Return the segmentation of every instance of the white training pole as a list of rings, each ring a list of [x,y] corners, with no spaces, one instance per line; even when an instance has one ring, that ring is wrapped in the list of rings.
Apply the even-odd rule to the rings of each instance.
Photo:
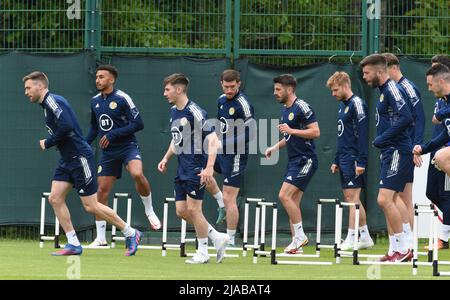
[[[115,248],[116,229],[116,226],[114,225],[112,225],[111,232],[111,248]],[[118,199],[116,195],[118,194],[115,194],[113,200],[113,210],[117,215],[117,205]]]
[[[277,229],[277,206],[274,206],[272,216],[272,234],[271,253],[271,264],[275,264],[276,262],[276,247]]]
[[[440,276],[440,274],[438,270],[438,224],[438,214],[436,210],[432,210],[434,211],[434,217],[431,219],[434,219],[433,226],[433,264],[432,262],[433,268],[433,276]]]
[[[180,245],[180,257],[185,257],[186,255],[186,251],[185,249],[187,225],[186,221],[183,218],[181,221],[181,228]]]
[[[128,194],[127,205],[127,221],[126,221],[129,226],[131,226],[131,215],[132,205],[132,201],[131,194]]]
[[[418,264],[417,266],[418,258],[418,226],[419,226],[418,222],[418,218],[417,205],[415,205],[414,219],[413,224],[413,267],[412,272],[413,276],[417,275],[417,270]]]
[[[266,207],[264,204],[261,209],[261,226],[260,243],[260,250],[264,251],[265,249],[265,232],[266,214]]]
[[[355,222],[354,220],[355,226],[355,235],[353,253],[353,264],[356,265],[358,264],[358,260],[359,242],[358,237],[359,233],[359,229],[360,223],[359,225],[360,213],[360,205],[359,203],[355,205]]]
[[[243,243],[243,256],[247,256],[247,249],[248,235],[248,231],[249,213],[249,205],[248,200],[246,200],[244,208],[244,224]]]
[[[319,201],[317,207],[317,214],[316,233],[316,255],[320,256],[320,252],[321,234],[321,227],[322,209],[322,204],[319,199]]]
[[[59,240],[60,232],[60,224],[58,219],[56,215],[55,216],[55,232],[54,247],[56,248],[60,248]]]
[[[340,259],[339,255],[341,254],[337,253],[340,251],[340,242],[341,238],[340,235],[341,228],[339,224],[341,217],[340,210],[340,206],[339,201],[336,201],[335,208],[335,241],[334,248],[336,263],[340,263]]]
[[[254,238],[253,259],[253,263],[257,263],[257,255],[256,251],[259,250],[259,232],[260,214],[260,207],[258,206],[256,207],[255,222],[255,229]]]
[[[168,216],[168,202],[170,198],[166,198],[164,203],[163,212],[163,224],[162,243],[162,256],[165,257],[167,253],[166,254],[167,235]]]
[[[43,235],[44,237],[45,219],[45,212],[46,198],[45,193],[43,193],[41,199],[41,205],[40,224],[40,242],[39,244],[40,248],[43,248],[44,244]]]

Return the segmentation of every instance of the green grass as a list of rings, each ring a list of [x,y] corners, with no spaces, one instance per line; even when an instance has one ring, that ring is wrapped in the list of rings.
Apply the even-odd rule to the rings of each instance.
[[[211,257],[210,263],[203,265],[188,265],[184,263],[185,258],[181,258],[178,251],[168,251],[168,257],[162,257],[160,250],[139,250],[135,257],[125,257],[123,245],[119,244],[115,249],[101,250],[85,249],[83,255],[79,257],[80,279],[134,279],[171,280],[182,279],[199,280],[203,279],[226,280],[263,280],[300,279],[324,279],[328,280],[341,279],[368,279],[368,274],[383,279],[444,279],[444,277],[432,277],[431,267],[420,266],[418,276],[412,276],[411,266],[369,266],[365,265],[353,266],[350,259],[343,258],[340,264],[334,264],[330,266],[290,265],[271,265],[269,258],[259,258],[259,264],[253,264],[251,253],[247,257],[231,258],[226,258],[222,264],[215,264],[215,258]],[[67,257],[53,257],[49,254],[54,250],[48,241],[44,248],[40,249],[37,241],[20,241],[0,240],[0,279],[68,279],[67,273],[76,274],[71,272],[76,263]],[[324,250],[320,260],[327,261],[333,261],[331,250]],[[386,245],[378,245],[372,250],[362,252],[367,253],[381,253],[386,249]],[[442,260],[450,260],[450,250],[444,250],[439,253]],[[314,246],[305,247],[305,253],[313,253]],[[450,266],[442,266],[440,270],[450,270]]]

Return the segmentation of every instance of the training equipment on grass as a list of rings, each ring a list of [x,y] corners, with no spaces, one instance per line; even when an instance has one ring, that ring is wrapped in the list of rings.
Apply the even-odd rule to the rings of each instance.
[[[247,256],[247,250],[252,249],[259,249],[261,245],[258,245],[258,243],[256,235],[255,234],[255,239],[253,244],[249,244],[248,242],[249,224],[249,215],[250,205],[255,205],[255,224],[254,228],[256,233],[256,229],[259,225],[258,222],[259,222],[257,217],[259,214],[257,209],[258,205],[259,202],[263,202],[266,200],[263,198],[246,198],[244,208],[244,222],[243,245],[243,256]],[[264,248],[264,246],[261,247]]]
[[[42,194],[41,201],[40,223],[40,242],[39,244],[40,248],[44,248],[44,242],[47,241],[54,241],[54,246],[55,248],[59,248],[61,247],[59,243],[60,227],[59,221],[57,217],[55,215],[55,226],[54,235],[52,236],[50,235],[44,236],[45,224],[46,204],[47,200],[51,193],[47,192],[43,192]]]
[[[127,199],[127,200],[126,223],[131,226],[131,216],[132,202],[132,198],[130,193],[116,193],[114,194],[113,205],[113,209],[117,214],[118,208],[118,201],[120,198]],[[124,241],[126,237],[118,237],[116,234],[116,228],[113,224],[112,226],[111,239],[111,248],[115,248],[115,241]],[[159,245],[157,246],[148,245],[144,245],[140,244],[139,246],[138,244],[138,249],[157,250],[161,250],[162,248],[163,247]],[[95,248],[109,248],[107,247],[103,247],[95,246]],[[90,248],[88,247],[83,247],[86,248]]]
[[[162,256],[166,256],[166,251],[169,250],[180,250],[180,257],[185,257],[185,238],[181,232],[181,234],[180,244],[168,244],[167,241],[168,219],[168,213],[169,203],[173,203],[175,205],[176,202],[174,197],[166,197],[164,202],[163,223],[162,245],[161,250],[162,248]],[[182,230],[180,231],[183,232],[183,226],[185,227],[187,222],[183,222],[185,220],[182,220]]]
[[[358,234],[354,234],[353,251],[342,251],[340,247],[341,246],[342,230],[343,211],[344,207],[351,209],[351,207],[355,207],[355,218],[354,222],[356,232],[359,227],[359,221],[360,209],[359,204],[355,203],[342,202],[338,199],[319,199],[317,206],[317,222],[316,245],[316,251],[317,257],[321,257],[320,256],[321,249],[333,249],[336,263],[340,263],[340,258],[353,258],[353,264],[355,265],[359,264],[358,258],[359,254],[358,251],[359,247],[358,240]],[[330,204],[335,206],[335,237],[333,245],[327,245],[321,243],[321,235],[322,213],[322,204]]]
[[[283,253],[277,254],[276,251],[277,227],[277,223],[278,211],[276,202],[263,202],[261,201],[256,203],[255,212],[255,226],[253,252],[253,263],[258,263],[258,257],[260,256],[265,257],[270,256],[271,260],[271,264],[279,264],[302,265],[328,265],[332,264],[331,262],[287,260],[277,260],[277,257],[304,258],[314,258],[318,255],[298,254],[287,254]],[[270,251],[265,251],[265,242],[266,220],[267,208],[272,208],[272,226],[271,247]]]
[[[180,250],[180,257],[187,257],[192,256],[196,253],[191,253],[186,251],[186,243],[190,243],[194,242],[196,245],[196,250],[198,246],[196,238],[186,238],[187,232],[187,222],[183,219],[181,219],[180,244],[167,244],[167,226],[169,218],[169,203],[176,203],[175,198],[166,197],[164,205],[163,235],[162,242],[162,256],[166,256],[166,250]],[[225,257],[230,258],[236,258],[240,256],[236,254],[225,254]],[[232,247],[227,247],[225,251],[231,250],[235,250],[240,251],[243,249]],[[215,250],[215,247],[208,247],[208,250]],[[209,253],[210,256],[216,256],[216,253]]]
[[[439,261],[438,256],[438,250],[439,252],[438,243],[438,232],[439,222],[438,213],[433,204],[427,205],[421,205],[415,204],[413,236],[414,247],[413,252],[413,258],[412,262],[413,266],[412,273],[413,275],[417,275],[418,270],[418,266],[432,266],[432,272],[433,276],[450,276],[450,272],[439,272],[439,265],[450,265],[450,261]],[[419,215],[429,214],[433,215],[430,222],[430,230],[428,240],[428,252],[418,252],[418,237]],[[422,262],[418,261],[419,255],[424,255],[428,257],[428,262]]]
[[[126,223],[131,226],[131,214],[132,202],[132,198],[130,193],[116,193],[114,194],[113,203],[113,210],[117,215],[118,207],[118,199],[123,198],[127,199],[127,214]],[[115,242],[118,241],[125,241],[125,237],[121,236],[116,236],[116,226],[112,225],[111,238],[111,248],[115,248]]]

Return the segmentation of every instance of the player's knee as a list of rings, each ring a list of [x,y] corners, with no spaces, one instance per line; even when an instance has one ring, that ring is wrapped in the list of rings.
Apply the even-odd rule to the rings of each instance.
[[[434,157],[437,165],[441,168],[445,162],[448,158],[446,152],[442,150],[438,150],[440,151],[437,151]]]
[[[87,213],[95,215],[98,213],[99,209],[98,204],[96,203],[84,203],[84,208]]]
[[[54,194],[50,194],[48,198],[48,200],[50,204],[51,205],[53,206],[59,203],[60,201],[59,202],[60,197],[59,197]]]
[[[194,206],[188,206],[187,208],[187,212],[189,216],[195,216],[199,214],[200,212],[198,208]]]
[[[392,204],[390,200],[389,202],[387,198],[382,196],[378,196],[377,201],[378,204],[382,209],[386,209]]]
[[[109,190],[107,190],[103,188],[99,187],[97,193],[97,198],[98,202],[99,202],[106,205],[108,201]]]
[[[289,201],[290,199],[290,197],[284,193],[279,193],[279,198],[282,203],[285,203]]]
[[[180,218],[185,220],[188,219],[189,215],[188,216],[188,211],[185,209],[177,208],[176,211],[176,215]]]
[[[130,170],[130,175],[134,181],[142,181],[144,180],[144,176],[142,171],[140,170],[132,170],[131,172]]]
[[[227,195],[225,196],[224,194],[223,199],[224,203],[227,208],[233,207],[237,207],[236,200],[232,195]]]

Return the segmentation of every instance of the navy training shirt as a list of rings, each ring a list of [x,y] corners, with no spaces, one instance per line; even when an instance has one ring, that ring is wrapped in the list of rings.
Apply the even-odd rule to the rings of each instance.
[[[283,106],[281,113],[281,122],[286,124],[293,129],[306,129],[306,126],[317,121],[314,111],[306,102],[300,99],[296,99],[290,107]],[[302,157],[303,156],[316,158],[315,149],[315,145],[313,140],[303,138],[293,135],[283,134],[287,144],[288,158],[290,160],[294,160]]]
[[[239,91],[231,100],[228,100],[225,94],[221,95],[218,100],[218,113],[217,117],[221,124],[220,133],[222,144],[223,154],[248,154],[248,144],[251,139],[251,135],[249,127],[245,127],[245,130],[238,130],[239,123],[232,123],[238,120],[241,121],[241,126],[246,124],[254,118],[254,109],[248,100],[247,96],[243,92]],[[241,149],[237,149],[241,143],[245,146],[244,153],[237,153],[242,151]],[[230,149],[233,153],[228,153]]]
[[[405,92],[401,86],[396,83],[392,79],[388,79],[379,89],[381,93],[376,109],[376,122],[377,136],[373,142],[374,146],[381,149],[382,151],[391,148],[396,149],[404,153],[411,153],[412,149],[412,144],[410,132],[410,127],[413,121],[413,118],[411,110],[411,103],[406,97]]]
[[[425,128],[425,115],[422,101],[420,92],[414,83],[403,76],[398,82],[404,89],[412,105],[412,113],[414,121],[411,130],[411,137],[413,145],[419,145],[423,143],[424,134]]]
[[[207,113],[190,99],[182,110],[178,110],[176,106],[173,106],[170,111],[170,118],[172,138],[177,156],[178,162],[177,176],[182,180],[190,180],[197,181],[201,178],[197,174],[206,167],[208,156],[203,147],[206,136],[215,131],[213,126],[207,122]]]
[[[112,152],[131,142],[137,143],[134,133],[145,128],[138,110],[129,95],[118,89],[114,89],[112,93],[107,95],[99,94],[92,98],[91,105],[91,126],[86,140],[90,145],[99,134],[101,139],[105,134],[110,142],[107,148],[101,150],[108,152]]]
[[[356,160],[358,167],[367,168],[368,142],[368,130],[369,126],[368,119],[368,108],[364,100],[353,94],[348,100],[339,102],[338,111],[338,127],[337,150],[334,163],[338,165],[340,160]]]
[[[40,104],[43,108],[46,126],[50,135],[45,142],[45,147],[50,148],[56,146],[60,153],[63,160],[68,161],[80,156],[89,157],[93,155],[91,148],[84,139],[81,128],[74,112],[67,100],[64,97],[48,92],[44,98],[44,101]]]

